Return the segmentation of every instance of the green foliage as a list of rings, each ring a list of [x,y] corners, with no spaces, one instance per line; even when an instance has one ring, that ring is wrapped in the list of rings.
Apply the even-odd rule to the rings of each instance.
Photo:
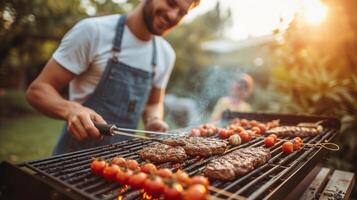
[[[3,118],[14,117],[19,115],[20,114],[25,114],[30,113],[34,111],[32,107],[28,104],[25,98],[25,95],[23,91],[7,90],[9,91],[4,91],[0,96],[0,119]]]
[[[303,113],[334,116],[340,118],[342,123],[341,135],[337,139],[337,143],[342,147],[340,152],[331,154],[329,161],[335,167],[340,169],[353,170],[357,173],[357,167],[352,164],[357,156],[357,57],[357,2],[353,0],[340,1],[338,0],[328,0],[324,2],[329,6],[329,16],[323,24],[313,26],[306,24],[298,15],[285,33],[280,43],[276,44],[275,48],[275,63],[276,67],[272,69],[272,88],[279,92],[282,98],[277,99],[281,106],[280,111],[296,113]],[[275,32],[279,36],[279,32]]]

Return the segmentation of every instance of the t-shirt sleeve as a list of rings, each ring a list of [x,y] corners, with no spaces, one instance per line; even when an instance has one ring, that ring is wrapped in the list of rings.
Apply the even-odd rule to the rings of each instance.
[[[90,19],[85,19],[77,23],[63,38],[59,46],[53,54],[53,58],[61,65],[65,68],[73,73],[78,75],[85,71],[88,67],[92,61],[95,55],[95,51],[98,41],[98,33],[96,25],[94,20],[89,18]]]
[[[163,59],[164,61],[164,63],[163,70],[156,73],[154,79],[154,86],[158,88],[166,88],[167,85],[174,66],[176,58],[175,52],[174,51],[170,44],[166,41],[162,39],[162,43],[161,43],[163,50],[164,53],[161,55],[159,55],[158,59]]]

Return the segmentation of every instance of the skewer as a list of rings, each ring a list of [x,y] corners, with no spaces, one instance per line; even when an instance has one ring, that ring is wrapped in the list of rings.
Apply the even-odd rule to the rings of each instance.
[[[208,189],[213,192],[215,192],[219,194],[226,195],[224,196],[229,197],[236,200],[242,200],[246,198],[243,198],[243,197],[232,193],[221,189],[217,188],[213,186],[209,186]]]

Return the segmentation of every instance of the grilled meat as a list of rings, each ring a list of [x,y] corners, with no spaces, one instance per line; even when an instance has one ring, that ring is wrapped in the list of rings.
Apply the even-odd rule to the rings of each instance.
[[[247,147],[249,148],[244,148],[236,150],[230,153],[219,158],[213,160],[208,164],[204,170],[204,174],[208,177],[213,179],[224,180],[233,180],[238,176],[243,175],[251,171],[257,167],[267,162],[271,158],[270,150],[263,147]]]
[[[266,134],[275,134],[278,136],[279,136],[286,137],[284,136],[293,137],[302,137],[315,136],[321,133],[322,132],[322,128],[320,125],[320,128],[309,127],[291,126],[282,126],[274,128],[273,128],[267,131],[266,130]]]
[[[187,158],[187,154],[186,154],[184,149],[180,146],[171,146],[164,144],[160,143],[156,143],[154,144],[144,148],[140,151],[140,157],[144,160],[149,160],[150,162],[157,163],[169,162],[178,163],[182,162]]]
[[[223,154],[227,148],[227,144],[223,141],[216,139],[211,138],[195,137],[184,137],[180,138],[172,139],[165,140],[165,144],[167,144],[173,146],[182,146],[184,149],[187,155],[192,156],[196,156],[207,157],[212,155]]]

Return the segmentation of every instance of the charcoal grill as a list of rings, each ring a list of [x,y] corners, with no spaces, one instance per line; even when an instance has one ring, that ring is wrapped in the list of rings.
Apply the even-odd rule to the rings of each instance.
[[[142,193],[116,183],[111,183],[91,173],[89,166],[93,158],[100,158],[109,159],[119,155],[129,159],[134,159],[143,162],[138,155],[138,151],[153,142],[140,139],[134,139],[109,145],[70,153],[39,160],[32,161],[17,165],[13,165],[7,162],[3,162],[0,167],[0,199],[79,199],[102,200],[125,199],[142,199]],[[211,185],[224,191],[234,194],[230,198],[218,192],[209,193],[214,197],[226,199],[231,199],[235,196],[251,199],[282,199],[287,196],[306,175],[320,162],[328,150],[320,147],[305,148],[288,155],[283,153],[280,147],[283,141],[280,141],[270,148],[272,156],[269,162],[244,175],[232,181],[211,181]],[[280,118],[280,125],[295,125],[301,122],[316,122],[324,119],[324,132],[314,137],[305,138],[303,143],[313,143],[330,141],[339,133],[340,124],[337,119],[325,117],[300,115],[224,112],[221,125],[226,125],[230,119],[237,117],[265,122]],[[191,158],[180,165],[172,165],[166,162],[158,167],[168,167],[174,170],[183,169],[191,175],[201,174],[206,164],[217,156],[204,159],[198,158]],[[249,142],[242,144],[239,148],[262,146],[263,138],[255,138]],[[187,131],[187,128],[179,131]]]

